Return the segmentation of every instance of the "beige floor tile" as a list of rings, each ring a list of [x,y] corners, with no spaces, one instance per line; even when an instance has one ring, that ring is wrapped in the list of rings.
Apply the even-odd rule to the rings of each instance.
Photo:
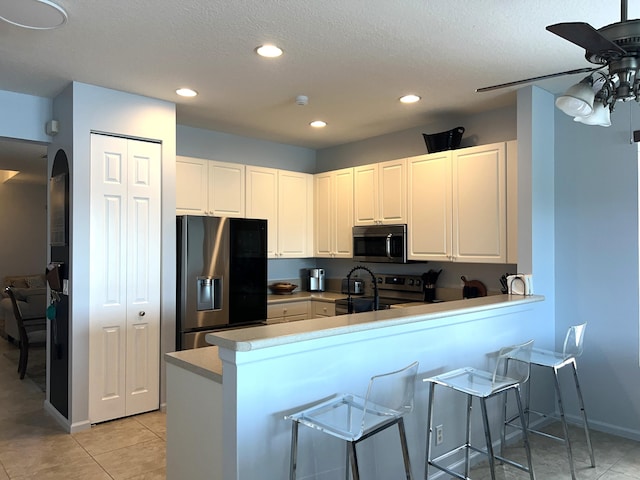
[[[127,480],[166,480],[166,468],[162,468],[157,470],[132,477]]]
[[[75,459],[63,465],[42,469],[24,476],[12,477],[12,480],[29,480],[33,479],[42,480],[110,480],[111,478],[93,458],[88,456],[84,458]]]
[[[155,411],[135,416],[134,418],[139,422],[145,426],[150,430],[162,438],[166,440],[166,413],[159,411]]]
[[[156,439],[148,442],[129,447],[123,448],[95,456],[96,461],[116,480],[126,479],[156,471],[166,466],[166,457],[165,453],[166,449],[164,441],[156,437]]]
[[[10,444],[5,444],[0,451],[0,461],[3,465],[10,478],[34,473],[54,467],[63,466],[76,461],[90,458],[86,451],[79,446],[71,436],[63,434],[38,437],[21,438]]]
[[[610,469],[610,471],[627,475],[632,476],[635,478],[640,478],[640,447],[638,447],[629,451],[625,456],[613,465]]]
[[[9,477],[4,468],[0,463],[0,480],[9,480]]]
[[[73,435],[77,442],[93,456],[124,448],[158,439],[158,436],[146,427],[131,417],[123,419],[104,423],[94,426],[89,430],[77,433]]]

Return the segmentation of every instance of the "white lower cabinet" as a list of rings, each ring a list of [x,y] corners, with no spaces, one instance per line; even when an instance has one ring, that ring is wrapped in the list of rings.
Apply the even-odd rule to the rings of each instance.
[[[335,302],[327,302],[312,300],[311,303],[311,318],[326,317],[336,316],[335,309]]]
[[[160,282],[161,190],[161,145],[154,143],[96,134],[91,134],[91,202],[89,266],[91,272],[89,295],[89,421],[95,423],[157,409],[159,405],[160,309]]]
[[[408,258],[412,260],[429,260],[477,263],[507,263],[507,214],[506,205],[507,197],[506,142],[493,144],[425,155],[408,159],[408,213],[409,249]]]
[[[267,324],[275,323],[292,322],[290,321],[304,320],[310,318],[311,312],[311,303],[308,299],[301,301],[281,302],[274,304],[269,304],[267,307]]]

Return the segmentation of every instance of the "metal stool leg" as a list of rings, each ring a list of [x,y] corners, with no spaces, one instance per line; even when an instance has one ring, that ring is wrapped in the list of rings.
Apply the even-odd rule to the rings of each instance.
[[[406,477],[407,480],[412,480],[411,468],[405,429],[404,424],[403,418],[401,416],[397,422],[399,433],[401,446],[405,469]]]
[[[495,473],[495,461],[492,443],[491,438],[489,422],[487,413],[486,402],[486,398],[480,398],[481,407],[484,426],[487,452],[488,456],[491,474],[491,479],[496,480]]]
[[[524,446],[527,458],[530,477],[530,480],[535,480],[535,476],[533,468],[529,439],[528,440],[527,423],[525,417],[525,413],[522,404],[520,387],[518,387],[513,391],[516,397],[516,401],[518,408],[519,415],[522,428],[522,432],[523,436]]]
[[[472,407],[472,403],[473,397],[467,394],[466,424],[466,429],[465,446],[466,444],[465,453],[465,477],[469,477],[470,463],[470,455],[471,435],[470,427],[471,419]]]
[[[356,444],[353,442],[348,442],[349,454],[351,461],[351,468],[352,472],[353,480],[360,480],[359,473],[358,464],[356,450]]]
[[[427,435],[426,445],[425,462],[425,474],[424,478],[427,480],[429,475],[429,468],[431,459],[430,455],[432,436],[433,408],[434,410],[434,397],[435,383],[431,382],[429,384],[429,404],[428,408],[426,429]]]
[[[289,476],[290,480],[295,480],[296,476],[297,462],[297,456],[298,434],[298,422],[294,421],[292,424],[291,452],[290,457],[290,472]]]
[[[575,359],[572,363],[572,367],[576,390],[579,402],[579,405],[582,417],[584,430],[591,461],[591,466],[595,468],[596,466],[594,453],[591,441],[590,434],[587,417],[582,394],[577,374],[577,369]]]
[[[572,452],[571,442],[570,440],[567,422],[566,421],[559,381],[558,376],[558,368],[553,368],[555,388],[558,400],[558,404],[561,423],[563,428],[565,439],[565,443],[567,451],[572,479],[576,480],[576,476]]]

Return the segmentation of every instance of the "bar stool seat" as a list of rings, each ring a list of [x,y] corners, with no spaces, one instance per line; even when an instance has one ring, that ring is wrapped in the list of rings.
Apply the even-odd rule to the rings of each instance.
[[[533,344],[532,340],[522,344],[502,348],[499,352],[494,370],[491,372],[469,367],[464,367],[423,380],[430,383],[427,423],[427,434],[425,480],[429,478],[429,468],[434,467],[456,478],[464,480],[469,479],[470,461],[470,449],[488,456],[491,474],[491,478],[495,480],[495,462],[496,458],[529,473],[531,480],[535,480],[520,393],[521,384],[527,381],[529,374],[529,359]],[[528,465],[525,466],[494,453],[491,437],[486,400],[500,394],[506,394],[510,389],[514,392],[518,408]],[[465,443],[433,459],[431,458],[432,428],[434,414],[435,386],[438,385],[450,388],[467,396],[466,419],[466,436]],[[486,450],[472,445],[470,428],[473,397],[480,401],[485,436]],[[465,468],[464,475],[454,471],[440,463],[444,459],[462,450],[465,454]]]
[[[533,348],[530,361],[532,366],[543,367],[552,370],[553,374],[555,390],[559,412],[559,418],[530,409],[530,392],[533,385],[530,381],[525,414],[533,414],[543,417],[558,418],[562,425],[564,438],[531,428],[527,429],[531,432],[565,443],[569,462],[572,479],[576,480],[576,475],[571,443],[567,424],[558,375],[560,369],[571,366],[584,430],[592,467],[596,466],[585,407],[577,374],[576,358],[582,354],[584,337],[587,323],[571,326],[568,330],[565,338],[562,352]]]
[[[353,479],[360,479],[356,449],[356,444],[394,425],[398,426],[405,469],[406,480],[412,479],[411,469],[403,417],[413,410],[413,402],[418,362],[414,362],[403,369],[371,377],[365,397],[351,394],[338,394],[328,400],[308,408],[285,416],[285,419],[293,420],[292,429],[290,466],[290,480],[296,479],[297,463],[298,427],[301,424],[338,438],[347,442],[347,467],[350,462]],[[349,469],[345,473],[349,478]]]

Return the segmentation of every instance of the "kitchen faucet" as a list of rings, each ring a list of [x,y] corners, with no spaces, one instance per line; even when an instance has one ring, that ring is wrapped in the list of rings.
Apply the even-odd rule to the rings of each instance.
[[[360,266],[353,267],[347,275],[348,295],[348,307],[349,313],[352,313],[353,308],[352,305],[352,301],[350,287],[349,288],[351,275],[358,270],[363,270],[369,273],[373,281],[374,295],[373,311],[377,311],[379,308],[379,295],[376,277],[370,269],[364,266],[358,265]]]

